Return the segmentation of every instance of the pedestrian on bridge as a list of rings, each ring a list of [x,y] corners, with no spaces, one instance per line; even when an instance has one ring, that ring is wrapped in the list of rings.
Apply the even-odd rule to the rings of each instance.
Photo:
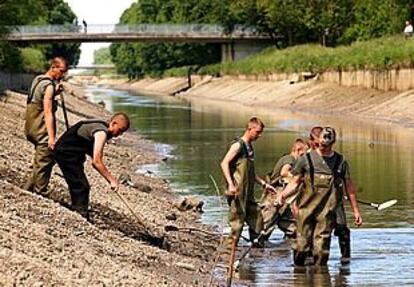
[[[59,82],[64,76],[68,69],[67,61],[61,57],[57,57],[52,60],[50,68],[45,74],[35,77],[32,83],[28,98],[25,119],[25,134],[29,142],[33,144],[35,149],[32,174],[30,179],[25,188],[28,190],[45,195],[47,194],[47,188],[55,161],[52,154],[55,147],[56,137],[56,119],[55,115],[57,108],[57,102],[55,97],[63,91],[63,89]]]
[[[84,33],[87,33],[87,26],[88,26],[86,21],[83,19],[82,21],[84,28]]]

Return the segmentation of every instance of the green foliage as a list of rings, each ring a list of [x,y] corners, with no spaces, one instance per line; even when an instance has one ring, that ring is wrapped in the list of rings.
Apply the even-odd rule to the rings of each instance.
[[[348,46],[339,46],[335,48],[324,47],[316,44],[309,44],[299,45],[281,50],[274,48],[270,48],[256,55],[233,63],[229,62],[203,67],[197,72],[200,74],[209,74],[213,75],[222,74],[236,75],[241,74],[269,74],[279,72],[302,72],[306,71],[315,72],[321,72],[331,70],[355,70],[360,69],[383,70],[394,68],[411,68],[414,64],[414,42],[410,39],[406,39],[402,36],[393,36],[366,41],[356,42]]]
[[[409,14],[409,5],[411,1],[385,0],[380,1],[372,0],[355,0],[354,11],[353,15],[354,19],[352,24],[345,32],[343,36],[343,41],[350,42],[357,40],[365,40],[393,34],[403,31],[404,23],[408,18]]]
[[[43,72],[46,67],[45,68],[45,63],[48,63],[47,62],[44,55],[40,50],[32,48],[22,48],[21,51],[22,64],[26,72],[34,73],[38,73]]]
[[[0,5],[0,38],[7,33],[6,26],[40,24],[72,24],[76,16],[64,0],[1,0]],[[80,44],[69,44],[55,43],[44,45],[32,45],[21,50],[27,53],[22,55],[18,47],[4,42],[0,42],[0,69],[12,71],[33,71],[47,64],[46,60],[57,56],[62,56],[69,60],[70,65],[78,62],[80,54]],[[37,56],[32,59],[28,58],[29,54]],[[40,51],[35,54],[34,49]],[[39,52],[44,55],[42,58],[39,54]],[[42,60],[43,64],[38,63]]]
[[[125,43],[123,44],[113,44],[110,49],[113,63],[114,61],[118,72],[126,74],[131,78],[136,78],[144,75],[161,76],[165,70],[175,67],[194,65],[206,65],[220,61],[220,46],[215,44],[178,44],[174,43],[158,44]],[[139,2],[132,4],[130,8],[125,11],[121,17],[120,24],[157,23],[217,23],[222,14],[221,9],[223,7],[222,1],[216,0],[186,0],[160,0],[156,1],[152,0],[140,0]]]
[[[214,23],[222,25],[228,33],[238,25],[253,28],[260,32],[269,34],[278,48],[307,43],[318,43],[324,46],[334,47],[339,44],[350,43],[357,40],[365,40],[400,33],[409,12],[410,0],[386,0],[382,1],[370,0],[139,0],[123,13],[119,23],[126,24],[149,23]],[[181,74],[187,69],[174,69],[180,67],[208,65],[199,69],[199,73],[218,74],[224,70],[251,73],[250,69],[259,71],[273,65],[278,71],[293,70],[322,70],[333,65],[352,67],[366,64],[360,57],[371,58],[375,67],[381,67],[386,63],[394,62],[377,55],[372,58],[361,52],[356,55],[349,55],[351,59],[331,59],[328,55],[330,50],[314,45],[301,46],[297,49],[291,49],[280,53],[287,57],[286,61],[266,58],[266,53],[279,53],[276,49],[271,49],[254,58],[234,64],[210,64],[220,62],[220,49],[219,45],[173,44],[113,44],[110,49],[112,58],[119,72],[126,73],[132,78],[147,75],[159,76],[163,74]],[[345,46],[335,52],[345,50]]]
[[[103,47],[94,51],[94,64],[102,65],[105,64],[113,64],[111,60],[111,56],[109,47]]]

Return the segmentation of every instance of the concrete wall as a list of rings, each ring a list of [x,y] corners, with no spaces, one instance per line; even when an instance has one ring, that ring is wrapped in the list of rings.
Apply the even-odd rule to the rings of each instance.
[[[294,82],[302,81],[308,79],[317,79],[325,82],[334,83],[342,86],[351,87],[357,87],[370,88],[385,91],[401,91],[401,92],[414,89],[414,69],[392,69],[394,70],[382,71],[365,70],[351,71],[331,71],[316,75],[309,73],[279,73],[256,75],[238,75],[226,76],[232,79],[251,81],[281,81],[288,80]],[[317,77],[310,76],[312,75]]]
[[[31,81],[32,81],[35,75],[29,74],[12,74],[8,73],[0,72],[0,93],[5,90],[7,89],[11,89],[15,90],[28,92],[30,88]]]
[[[262,42],[256,42],[253,41],[249,42],[236,42],[232,43],[222,44],[221,49],[222,53],[221,58],[222,62],[229,61],[236,61],[258,53],[267,47],[271,45],[270,43]]]
[[[368,70],[350,71],[339,71],[325,72],[319,76],[322,81],[334,83],[344,86],[355,86],[368,88],[372,88],[385,91],[406,91],[414,88],[414,69],[392,69],[394,70],[382,71],[372,71]]]

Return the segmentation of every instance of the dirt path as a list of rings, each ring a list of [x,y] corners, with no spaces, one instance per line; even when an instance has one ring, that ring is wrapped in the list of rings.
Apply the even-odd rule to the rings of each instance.
[[[65,207],[69,201],[68,191],[59,169],[55,166],[47,198],[22,190],[30,171],[33,152],[33,147],[26,141],[23,131],[25,107],[25,96],[17,94],[9,93],[0,98],[0,119],[2,126],[0,133],[0,238],[0,285],[48,286],[52,285],[65,286],[108,286],[119,285],[142,286],[188,286],[205,285],[210,276],[211,262],[219,238],[201,233],[165,232],[165,225],[200,228],[213,232],[213,227],[195,223],[198,215],[192,211],[180,212],[174,205],[179,199],[171,193],[167,184],[162,179],[136,174],[137,165],[162,161],[155,152],[152,143],[134,134],[129,133],[106,148],[105,153],[105,161],[115,176],[126,172],[138,188],[123,185],[120,191],[159,241],[147,236],[117,196],[110,191],[107,183],[87,162],[85,166],[91,186],[91,223]],[[81,97],[66,96],[66,105],[71,112],[68,118],[72,124],[81,119],[93,117],[108,119],[110,115],[104,109],[90,103]],[[63,117],[59,108],[59,133],[63,132]],[[178,219],[172,221],[165,218],[173,212]]]

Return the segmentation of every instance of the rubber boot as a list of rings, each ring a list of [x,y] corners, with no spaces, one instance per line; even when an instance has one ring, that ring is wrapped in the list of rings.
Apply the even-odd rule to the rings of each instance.
[[[293,253],[293,257],[295,266],[305,266],[305,261],[307,257],[308,252],[298,252],[294,250]]]
[[[350,229],[346,226],[340,226],[342,227],[336,229],[335,231],[335,235],[338,236],[338,241],[341,254],[341,263],[346,264],[350,262],[351,253],[350,238]]]

